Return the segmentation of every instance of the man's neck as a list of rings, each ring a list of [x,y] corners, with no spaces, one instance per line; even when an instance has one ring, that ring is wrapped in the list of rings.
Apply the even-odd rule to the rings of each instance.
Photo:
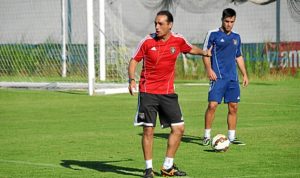
[[[171,32],[169,32],[169,33],[162,37],[161,38],[162,41],[164,42],[168,40],[171,35]]]
[[[227,33],[227,35],[231,33],[231,31],[227,31],[222,27],[220,28],[222,32],[223,31],[226,35]]]

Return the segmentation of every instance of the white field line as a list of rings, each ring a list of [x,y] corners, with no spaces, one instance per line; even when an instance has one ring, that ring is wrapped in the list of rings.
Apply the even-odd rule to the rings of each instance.
[[[186,83],[182,85],[191,86],[209,86],[209,83]],[[178,85],[180,85],[179,83]]]
[[[114,94],[129,93],[129,91],[127,87],[123,87],[125,88],[115,88],[99,89],[95,89],[95,93],[98,94],[102,94],[107,95]]]
[[[63,168],[62,166],[53,164],[43,163],[37,163],[25,161],[9,160],[4,160],[0,159],[0,162],[5,163],[12,163],[17,164],[30,165],[35,166],[46,167],[59,168]]]

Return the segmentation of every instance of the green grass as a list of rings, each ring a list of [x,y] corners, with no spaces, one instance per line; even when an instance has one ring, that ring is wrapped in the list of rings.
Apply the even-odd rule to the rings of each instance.
[[[89,97],[86,92],[77,92],[4,89],[0,89],[0,177],[8,178],[25,177],[23,178],[34,177],[38,178],[45,177],[88,177],[105,177],[109,178],[122,177],[140,177],[144,168],[144,163],[140,143],[141,135],[141,128],[133,126],[133,119],[136,109],[137,97],[132,97],[127,94]],[[181,81],[176,87],[186,124],[186,132],[176,156],[175,161],[180,168],[188,173],[189,177],[199,178],[242,177],[300,177],[300,139],[300,79],[291,79],[286,81],[274,81],[252,82],[248,88],[242,88],[241,102],[239,106],[238,137],[247,143],[246,147],[232,145],[226,153],[216,153],[211,151],[210,147],[204,147],[199,145],[203,130],[203,117],[207,102],[207,86],[187,86]],[[164,159],[168,130],[157,127],[154,142],[154,169],[158,171]],[[213,134],[222,133],[226,134],[226,105],[222,104],[218,108],[213,128]]]

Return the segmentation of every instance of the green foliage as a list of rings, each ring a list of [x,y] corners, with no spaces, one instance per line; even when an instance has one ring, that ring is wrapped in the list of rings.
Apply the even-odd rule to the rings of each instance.
[[[36,45],[28,44],[4,44],[0,45],[0,80],[4,78],[9,81],[39,81],[43,80],[46,81],[56,79],[59,81],[70,81],[70,79],[76,81],[87,81],[88,70],[87,63],[87,46],[84,44],[71,44],[67,45],[67,78],[61,78],[61,46],[48,39],[45,43]],[[285,78],[291,76],[295,78],[299,78],[299,73],[297,68],[281,68],[277,61],[272,61],[273,68],[270,69],[270,64],[267,56],[264,52],[264,43],[259,43],[257,44],[243,44],[242,49],[249,78],[256,79]],[[106,70],[107,74],[106,77],[108,81],[123,82],[127,80],[127,68],[130,58],[128,55],[128,49],[123,46],[112,47],[114,48],[109,47],[106,51]],[[186,55],[187,59],[186,62],[180,54],[176,64],[176,79],[181,80],[202,80],[207,79],[205,68],[201,56]],[[99,70],[99,59],[98,61],[99,52],[98,47],[95,47],[96,77],[98,80]],[[139,77],[142,65],[139,65],[136,73]]]
[[[187,55],[187,60],[185,65],[184,62],[182,55],[177,59],[176,66],[176,79],[181,80],[195,80],[204,79],[206,76],[206,74],[204,66],[202,59],[202,57],[200,56]]]
[[[299,78],[299,71],[295,68],[283,68],[279,66],[279,64],[274,63],[274,68],[270,68],[270,64],[267,55],[264,51],[264,43],[258,43],[256,44],[244,44],[242,47],[243,55],[245,62],[246,69],[248,74],[248,77],[252,79],[268,79],[272,78],[277,79],[291,77],[295,78]],[[182,56],[179,57],[176,64],[176,78],[179,80],[192,80],[207,79],[206,73],[202,59],[202,57],[198,56],[187,55],[188,60],[185,64]]]
[[[2,75],[23,76],[36,76],[41,74],[39,73],[44,73],[48,75],[57,74],[60,67],[60,59],[59,55],[53,55],[53,50],[57,49],[59,45],[51,44],[29,45],[31,44],[8,44],[0,46],[0,66],[1,70],[0,72]]]
[[[258,49],[257,45],[256,48],[251,54],[250,52],[252,51],[246,51],[244,52],[244,56],[245,64],[247,72],[250,77],[261,78],[263,78],[269,75],[270,75],[270,69],[268,60],[266,55],[260,53],[261,49]]]

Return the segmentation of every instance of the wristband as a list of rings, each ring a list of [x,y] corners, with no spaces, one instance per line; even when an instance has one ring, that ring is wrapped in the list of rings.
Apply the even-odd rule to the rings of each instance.
[[[129,85],[131,82],[131,81],[135,81],[135,79],[131,78],[129,79],[128,80]]]

